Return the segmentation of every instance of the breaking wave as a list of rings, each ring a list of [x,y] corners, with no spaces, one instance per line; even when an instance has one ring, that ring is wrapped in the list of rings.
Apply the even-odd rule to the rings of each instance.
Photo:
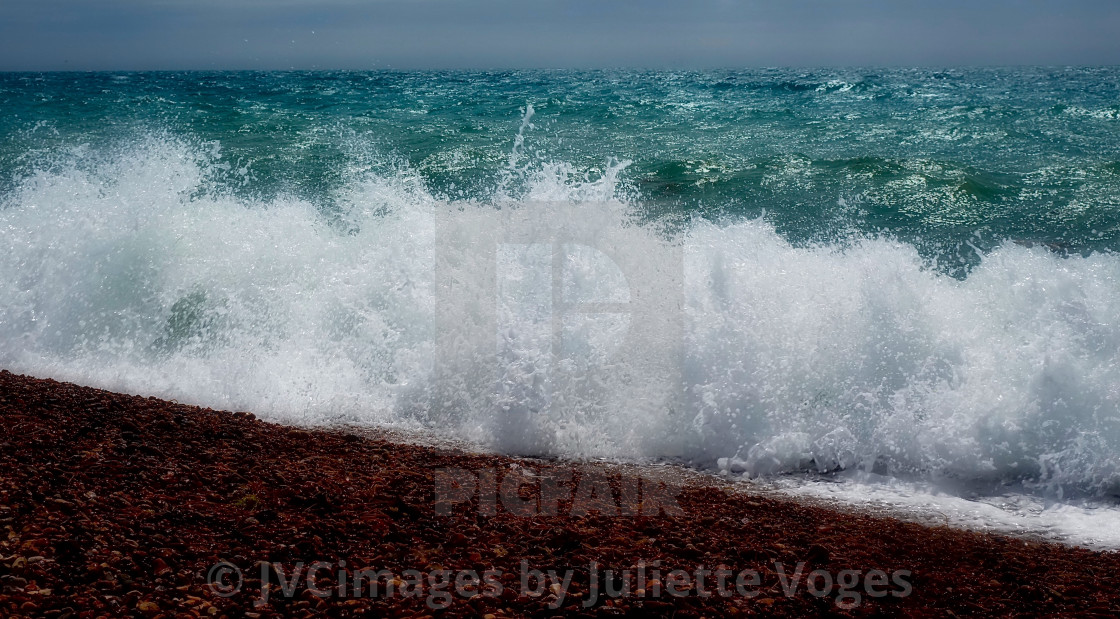
[[[639,206],[617,180],[625,162],[610,162],[594,179],[577,175],[565,164],[521,164],[516,158],[488,201],[438,198],[407,165],[384,173],[351,172],[327,207],[296,197],[249,198],[216,189],[212,178],[227,174],[211,151],[158,135],[112,151],[77,154],[17,180],[0,205],[0,364],[7,369],[227,409],[250,409],[271,420],[307,425],[345,423],[424,427],[514,451],[528,450],[575,457],[682,458],[697,465],[756,474],[848,468],[892,475],[991,481],[1016,480],[1047,490],[1105,495],[1120,492],[1120,260],[1110,253],[1066,256],[1009,242],[988,251],[964,278],[935,269],[909,243],[865,235],[830,244],[793,244],[763,218],[717,223],[700,219],[668,231],[635,216]],[[633,364],[624,382],[564,386],[574,397],[561,410],[542,405],[534,382],[551,360],[536,321],[506,321],[502,333],[468,342],[483,360],[508,342],[501,407],[474,400],[452,410],[431,394],[443,390],[433,359],[439,352],[434,313],[475,310],[436,306],[434,270],[438,243],[467,242],[488,223],[476,213],[500,208],[530,221],[552,203],[578,210],[585,228],[607,232],[616,243],[677,248],[683,261],[680,299],[681,341],[649,340],[616,364]],[[643,362],[653,357],[672,359],[672,383],[642,377]],[[570,278],[565,295],[601,297],[601,282],[591,276]],[[579,345],[619,337],[616,327],[566,331]],[[453,222],[465,241],[437,237],[439,218]],[[505,258],[532,266],[532,251]],[[458,368],[453,380],[470,380],[470,366]],[[530,299],[539,284],[518,278]]]

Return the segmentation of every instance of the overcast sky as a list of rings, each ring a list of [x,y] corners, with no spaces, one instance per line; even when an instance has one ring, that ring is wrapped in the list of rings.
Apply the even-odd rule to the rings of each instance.
[[[896,65],[1120,64],[1120,0],[777,0],[772,2],[717,0],[0,0],[0,70],[108,69],[312,69],[578,67],[706,68],[711,67]]]

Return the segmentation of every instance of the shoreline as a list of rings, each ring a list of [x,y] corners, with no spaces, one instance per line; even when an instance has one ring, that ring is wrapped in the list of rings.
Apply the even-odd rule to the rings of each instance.
[[[952,499],[974,509],[978,506],[996,511],[997,521],[984,521],[979,515],[968,518],[959,513],[945,513],[946,505],[930,506],[930,511],[898,502],[890,503],[890,490],[885,496],[860,500],[848,500],[824,493],[805,492],[805,485],[860,485],[859,481],[844,479],[812,478],[794,473],[776,478],[730,477],[721,473],[670,460],[655,460],[636,462],[608,459],[566,460],[561,457],[541,457],[506,455],[489,449],[481,444],[429,432],[394,428],[375,428],[353,425],[322,428],[326,431],[351,432],[370,439],[405,445],[462,452],[482,456],[502,457],[526,466],[553,466],[561,464],[599,471],[608,475],[650,476],[675,484],[714,488],[719,491],[756,498],[763,497],[859,516],[869,516],[903,521],[924,526],[943,526],[968,532],[997,534],[1026,541],[1051,543],[1070,548],[1082,548],[1103,552],[1120,552],[1120,547],[1096,540],[1080,540],[1066,532],[1049,528],[1030,528],[1033,523],[1042,527],[1048,523],[1014,522],[1023,519],[1022,515],[1002,510],[991,503],[958,497]],[[926,487],[925,491],[934,493],[933,487]]]
[[[315,430],[260,422],[250,413],[231,413],[0,372],[0,611],[9,616],[267,617],[272,616],[502,617],[603,616],[987,616],[1050,615],[1114,616],[1120,612],[1120,555],[1028,539],[917,523],[873,513],[822,506],[761,492],[733,491],[670,471],[663,477],[641,467],[526,460],[453,448],[392,441],[343,429]],[[377,596],[354,588],[367,570],[383,572]],[[611,585],[630,584],[628,594],[610,595]],[[241,572],[240,589],[231,591],[233,571]],[[306,578],[313,563],[320,562],[315,580]],[[724,587],[714,569],[730,575]],[[225,577],[207,582],[219,567]]]
[[[564,464],[597,470],[607,474],[652,476],[681,485],[709,486],[733,494],[744,494],[750,497],[766,496],[781,502],[787,501],[837,512],[899,520],[925,526],[944,526],[974,533],[990,533],[1027,541],[1052,543],[1071,548],[1082,548],[1102,552],[1120,552],[1120,536],[1086,538],[1073,530],[996,505],[999,495],[980,494],[973,497],[950,493],[932,484],[901,482],[911,485],[895,492],[891,487],[868,486],[882,493],[872,498],[807,491],[811,487],[866,487],[859,479],[795,473],[767,478],[738,477],[671,459],[654,459],[638,462],[605,458],[567,460],[560,456],[533,457],[502,454],[481,444],[427,430],[395,427],[389,428],[344,424],[318,429],[341,432],[351,432],[370,439],[405,445],[464,452],[476,455],[502,457],[531,466]],[[1083,499],[1067,505],[1076,509],[1111,509],[1117,506],[1110,503]],[[912,498],[914,492],[938,499],[936,504],[924,505],[904,501],[900,497]],[[1037,499],[1040,506],[1046,499],[1012,490],[1012,500]]]

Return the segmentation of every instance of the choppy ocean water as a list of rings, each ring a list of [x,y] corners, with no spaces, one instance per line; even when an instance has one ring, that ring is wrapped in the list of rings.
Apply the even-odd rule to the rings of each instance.
[[[1054,519],[1038,527],[1062,530],[1062,514],[1082,510],[1066,538],[1095,541],[1084,522],[1110,523],[1120,486],[1120,196],[1120,70],[1109,68],[1019,68],[974,70],[882,69],[653,73],[611,72],[139,73],[0,74],[0,365],[11,370],[261,414],[291,424],[351,423],[422,428],[512,451],[644,461],[667,458],[744,476],[825,475],[848,481],[835,495],[851,503],[901,484],[963,498],[1011,496]],[[638,342],[620,358],[600,359],[593,352],[632,326],[608,320],[548,329],[549,308],[569,297],[606,304],[632,301],[575,245],[540,252],[530,243],[509,243],[456,282],[484,289],[491,285],[513,303],[448,303],[439,277],[440,251],[459,257],[493,225],[492,212],[513,213],[521,226],[548,228],[561,212],[614,247],[665,248],[681,262],[666,311],[679,314],[677,337]],[[476,323],[479,312],[498,315],[499,330],[454,341],[463,359],[499,363],[496,372],[475,372],[470,363],[441,368],[440,314],[451,323]],[[475,400],[432,397],[449,390],[492,394]],[[663,359],[655,381],[645,361]],[[812,495],[829,485],[795,483]]]

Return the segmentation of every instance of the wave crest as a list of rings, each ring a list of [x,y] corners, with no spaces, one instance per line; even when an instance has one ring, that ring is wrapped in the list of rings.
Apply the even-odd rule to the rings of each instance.
[[[684,249],[684,355],[678,355],[680,384],[649,405],[629,407],[598,387],[587,389],[585,416],[534,419],[532,432],[545,434],[549,451],[569,456],[674,457],[754,474],[845,467],[902,475],[1026,481],[1059,492],[1070,488],[1101,495],[1120,491],[1120,284],[1120,259],[1108,253],[1069,257],[1008,243],[988,253],[964,280],[931,269],[911,245],[883,238],[858,238],[842,245],[793,246],[762,219],[720,225],[696,220],[671,237],[634,222],[636,206],[617,179],[625,162],[609,162],[594,176],[578,175],[563,162],[520,168],[485,201],[438,200],[405,166],[386,174],[354,174],[331,211],[292,196],[255,200],[224,195],[207,184],[216,164],[208,152],[165,138],[153,138],[87,165],[85,158],[22,178],[0,207],[0,241],[9,249],[0,259],[0,363],[13,370],[232,409],[251,409],[273,419],[295,424],[354,423],[425,426],[502,446],[504,433],[525,432],[488,409],[450,415],[425,398],[432,391],[435,215],[490,208],[527,209],[546,201],[580,204],[589,221],[624,238],[656,239]],[[544,360],[529,355],[518,360],[527,373]]]

